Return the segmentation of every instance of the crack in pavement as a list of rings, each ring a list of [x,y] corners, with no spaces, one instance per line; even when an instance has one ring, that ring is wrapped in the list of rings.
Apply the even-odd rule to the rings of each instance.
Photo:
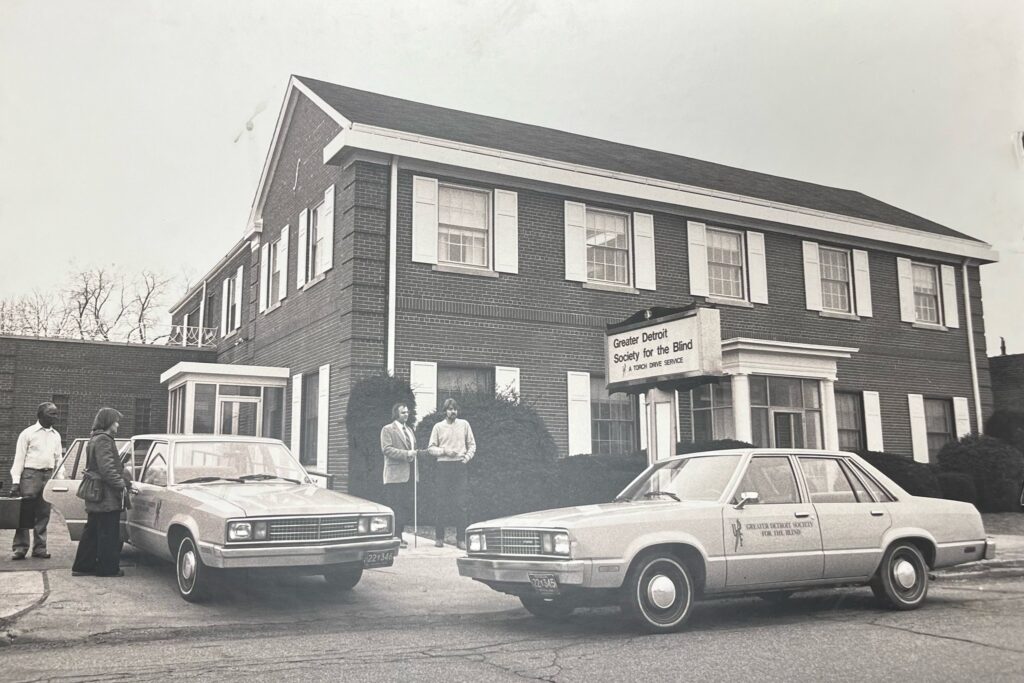
[[[42,576],[43,588],[43,593],[37,600],[27,607],[6,618],[0,619],[0,646],[5,646],[12,645],[15,641],[17,636],[11,633],[11,629],[19,619],[41,606],[47,601],[50,595],[50,587],[48,574],[48,570],[39,570]]]
[[[986,648],[1017,654],[1024,654],[1024,649],[1013,648],[982,642],[968,638],[959,637],[925,632],[910,628],[880,623],[873,621],[870,625],[881,628],[903,632],[935,639],[946,640],[980,646]]]

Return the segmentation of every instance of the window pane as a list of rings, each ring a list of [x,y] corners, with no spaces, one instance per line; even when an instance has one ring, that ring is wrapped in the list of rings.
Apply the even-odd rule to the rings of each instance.
[[[192,432],[196,434],[214,434],[216,384],[195,384],[194,416]]]
[[[693,415],[694,442],[709,441],[713,439],[713,435],[711,421],[711,410],[694,410]]]
[[[479,368],[448,366],[439,366],[437,371],[438,403],[439,409],[446,398],[454,398],[459,400],[466,396],[474,394],[481,394],[494,395],[494,371],[490,368]]]
[[[922,322],[939,323],[938,304],[938,281],[937,270],[932,266],[913,264],[912,269],[916,319]]]
[[[770,447],[769,416],[769,411],[765,408],[751,408],[752,433],[753,445],[760,448],[765,448]]]
[[[819,254],[823,309],[841,312],[850,312],[850,291],[849,256],[847,251],[821,248]]]
[[[755,406],[768,406],[768,390],[767,377],[751,376],[749,380],[750,390],[751,404]]]
[[[730,380],[726,378],[716,385],[712,385],[713,406],[717,407],[732,407],[732,385]]]
[[[707,236],[708,272],[710,293],[715,296],[721,296],[733,298],[743,298],[743,263],[742,238],[740,234],[736,232],[707,229]]]
[[[803,402],[801,381],[797,379],[778,377],[771,377],[769,380],[769,393],[770,405],[776,407],[801,407]]]
[[[488,266],[489,207],[490,197],[488,193],[469,189],[440,186],[438,198],[438,216],[439,260],[459,264],[484,267]]]
[[[302,405],[300,443],[300,462],[304,465],[315,466],[317,461],[318,420],[319,394],[319,373],[311,373],[302,377]]]
[[[262,436],[272,438],[283,439],[284,403],[284,387],[265,387],[263,394],[263,405]]]
[[[771,456],[773,457],[756,457],[752,459],[738,489],[738,493],[751,492],[757,492],[759,497],[757,504],[775,504],[800,503],[799,496],[794,473],[787,457]]]
[[[619,393],[609,395],[604,378],[591,376],[591,385],[592,454],[609,454],[628,453],[634,451],[634,432],[636,421],[634,413],[634,400],[630,395]]]
[[[836,392],[836,403],[837,423],[839,435],[839,446],[841,450],[854,451],[859,451],[863,449],[864,445],[862,409],[861,395],[858,393]]]
[[[628,221],[625,215],[599,211],[588,209],[586,234],[588,279],[621,284],[629,284],[628,262],[629,248],[629,230]]]
[[[694,409],[699,409],[711,407],[711,393],[712,389],[710,384],[705,384],[696,388],[691,391],[691,402]]]
[[[941,399],[924,399],[925,417],[929,454],[932,459],[944,445],[955,440],[953,421],[952,405],[950,401]]]
[[[805,432],[804,443],[804,447],[813,449],[822,448],[822,436],[821,413],[817,411],[806,411],[804,418],[804,426]]]
[[[735,438],[733,412],[733,408],[716,408],[713,412],[713,435],[715,440],[724,439],[730,439]]]
[[[820,403],[819,382],[816,380],[802,380],[803,394],[803,406],[808,409],[820,409]]]
[[[858,502],[850,484],[842,470],[838,461],[833,458],[813,458],[801,457],[799,459],[804,476],[812,502],[817,504],[826,503],[837,503]]]

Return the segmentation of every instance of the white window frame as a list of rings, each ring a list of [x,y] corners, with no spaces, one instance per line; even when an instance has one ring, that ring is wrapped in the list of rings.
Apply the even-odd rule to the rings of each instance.
[[[309,220],[306,235],[305,272],[305,284],[308,285],[321,275],[323,271],[320,267],[323,258],[322,247],[324,240],[320,230],[321,213],[325,205],[325,201],[321,201],[309,210]],[[314,239],[317,235],[320,239]]]
[[[437,198],[438,214],[440,214],[440,198],[442,191],[446,189],[476,193],[486,196],[485,210],[486,232],[486,242],[484,250],[486,261],[484,265],[449,260],[442,256],[441,241],[442,226],[448,226],[438,219],[437,236],[437,265],[452,266],[459,268],[469,268],[484,271],[493,271],[495,259],[494,248],[494,228],[495,216],[494,193],[487,189],[451,183],[443,183],[439,182]],[[474,230],[471,228],[463,228],[459,226],[451,226],[460,229]]]
[[[837,313],[855,314],[854,289],[854,266],[851,250],[829,246],[819,245],[818,249],[819,269],[819,280],[821,284],[822,301],[822,310]],[[825,286],[824,263],[823,252],[831,252],[840,254],[845,258],[847,277],[846,283],[847,305],[845,309],[834,308],[826,305]],[[840,281],[828,279],[829,282],[838,282]]]
[[[271,309],[277,306],[282,300],[280,297],[281,285],[280,278],[285,276],[280,263],[282,240],[283,239],[279,238],[270,244],[268,252],[267,279],[264,305],[266,309]],[[279,275],[279,281],[275,287],[274,282],[275,266],[276,271]]]
[[[749,301],[750,292],[748,283],[749,271],[749,265],[747,255],[746,235],[744,231],[708,225],[705,230],[707,254],[707,274],[709,298],[733,301]],[[710,236],[712,232],[732,234],[738,236],[740,247],[740,279],[741,295],[737,296],[715,293],[712,289],[711,265],[715,264],[736,267],[732,264],[719,264],[711,260],[710,255],[711,251]]]
[[[938,266],[933,264],[911,261],[911,280],[913,288],[914,302],[914,312],[915,322],[930,325],[944,325],[943,307],[941,274]],[[914,276],[918,269],[928,269],[933,275],[936,320],[925,320],[920,317],[917,301],[918,293]]]
[[[585,231],[584,235],[587,281],[593,284],[617,287],[632,287],[635,279],[634,266],[634,229],[632,217],[628,212],[620,211],[587,205],[585,210],[584,221]],[[620,282],[591,278],[589,274],[590,254],[591,245],[586,240],[586,231],[589,230],[588,219],[591,213],[619,216],[625,218],[626,236],[626,282]]]

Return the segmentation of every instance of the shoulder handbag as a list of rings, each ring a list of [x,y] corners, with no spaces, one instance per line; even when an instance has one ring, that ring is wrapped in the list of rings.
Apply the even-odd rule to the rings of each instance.
[[[90,447],[87,452],[87,459],[86,468],[83,473],[83,478],[78,488],[76,495],[80,498],[87,502],[100,502],[103,497],[102,481],[98,473],[94,472],[89,468],[92,464],[92,450]]]

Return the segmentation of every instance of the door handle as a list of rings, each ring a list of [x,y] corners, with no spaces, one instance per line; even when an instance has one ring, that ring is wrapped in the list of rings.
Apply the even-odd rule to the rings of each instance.
[[[68,492],[69,489],[66,487],[56,487],[56,486],[52,488],[53,493],[54,492]]]
[[[794,515],[797,518],[807,518],[811,515],[810,514],[809,512],[795,512]]]
[[[879,510],[873,510],[871,511],[870,512],[871,516],[878,517],[884,516],[884,512]]]

